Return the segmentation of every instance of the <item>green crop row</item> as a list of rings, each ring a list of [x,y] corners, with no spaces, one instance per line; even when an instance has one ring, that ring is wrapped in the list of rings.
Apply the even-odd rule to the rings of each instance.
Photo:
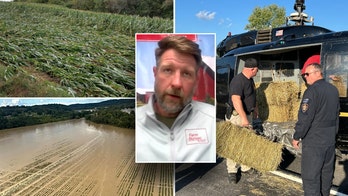
[[[129,97],[134,96],[135,80],[135,73],[134,34],[142,32],[150,33],[165,32],[172,32],[172,21],[167,19],[121,15],[74,10],[56,6],[40,4],[16,3],[0,2],[0,70],[4,70],[0,74],[0,96],[105,96]]]

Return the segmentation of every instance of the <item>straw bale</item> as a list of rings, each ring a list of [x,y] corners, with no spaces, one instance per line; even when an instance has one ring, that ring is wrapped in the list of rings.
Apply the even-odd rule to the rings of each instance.
[[[292,116],[293,117],[292,120],[296,121],[298,118],[298,113],[303,95],[307,88],[306,84],[303,82],[300,87],[300,95],[297,100],[298,101],[294,100],[295,101],[291,104],[293,105]]]
[[[297,83],[290,81],[286,82],[276,82],[256,84],[257,90],[256,89],[257,96],[257,100],[259,111],[259,116],[262,120],[272,122],[283,122],[292,121],[297,119],[297,113],[300,101],[299,95],[302,95],[305,89],[305,85],[299,86]]]
[[[271,82],[273,83],[269,83],[269,85],[265,92],[267,99],[269,105],[284,105],[288,104],[295,98],[297,98],[298,90],[299,92],[299,87],[293,82]]]
[[[283,146],[282,144],[270,141],[263,137],[255,134],[253,131],[246,128],[242,128],[227,121],[221,121],[217,123],[217,154],[222,157],[231,159],[238,163],[246,165],[256,169],[261,172],[272,171],[276,170],[282,159],[282,150]]]
[[[302,91],[301,97],[307,88],[306,84],[304,83],[302,83],[301,86],[301,93]]]
[[[347,76],[343,77],[345,76],[334,75],[336,76],[332,76],[330,77],[332,80],[332,84],[337,88],[339,92],[339,96],[342,97],[346,97],[347,95],[347,84],[346,86],[347,82],[346,83],[347,79]]]
[[[269,111],[271,111],[268,116],[268,121],[271,122],[286,122],[290,120],[293,120],[293,113],[292,111],[293,109],[291,105],[269,105]]]

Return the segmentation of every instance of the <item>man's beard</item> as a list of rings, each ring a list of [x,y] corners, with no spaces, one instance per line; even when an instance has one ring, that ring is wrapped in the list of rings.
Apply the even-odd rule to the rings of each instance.
[[[193,92],[185,99],[183,94],[181,90],[172,89],[168,89],[161,93],[156,89],[156,85],[155,88],[155,94],[157,102],[162,109],[167,112],[171,114],[173,114],[181,112],[186,105],[190,102],[191,102],[193,96]],[[178,101],[173,101],[166,99],[166,97],[168,94],[180,97],[180,100]]]

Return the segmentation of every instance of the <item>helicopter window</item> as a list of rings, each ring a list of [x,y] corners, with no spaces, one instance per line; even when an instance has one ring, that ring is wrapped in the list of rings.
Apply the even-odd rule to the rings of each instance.
[[[326,66],[325,70],[326,74],[326,80],[333,84],[335,86],[336,86],[339,92],[340,97],[347,97],[347,86],[348,72],[347,74],[348,68],[348,54],[345,55],[341,54],[329,54],[331,55],[327,55],[325,62]]]
[[[217,92],[223,91],[223,89],[225,89],[229,84],[229,80],[228,80],[230,73],[230,68],[226,66],[227,67],[219,67],[219,69],[217,69],[217,75],[220,77],[217,77],[217,84],[216,89],[217,87]]]
[[[238,47],[238,42],[237,38],[233,38],[229,40],[228,40],[226,44],[226,50],[228,51]]]
[[[336,86],[339,92],[339,96],[342,97],[347,97],[348,72],[348,48],[347,43],[334,43],[326,45],[323,50],[327,52],[323,59],[324,63],[323,62],[324,68],[324,72],[326,80],[333,84],[335,86]]]

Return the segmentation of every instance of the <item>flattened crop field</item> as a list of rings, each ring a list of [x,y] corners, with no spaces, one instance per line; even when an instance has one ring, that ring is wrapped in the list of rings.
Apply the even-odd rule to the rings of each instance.
[[[134,97],[135,79],[135,51],[134,36],[135,32],[161,33],[173,31],[172,20],[154,17],[154,18],[76,10],[53,5],[13,2],[0,2],[0,96],[9,97],[13,96],[28,97]]]

